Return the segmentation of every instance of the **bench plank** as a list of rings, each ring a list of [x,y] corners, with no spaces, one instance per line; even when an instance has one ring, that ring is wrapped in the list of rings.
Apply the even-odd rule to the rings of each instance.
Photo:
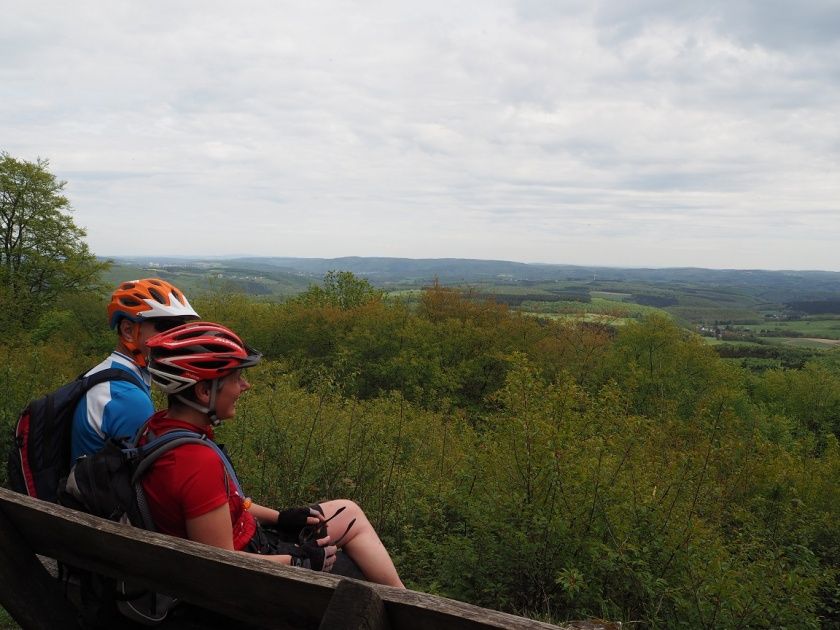
[[[278,565],[255,556],[225,550],[109,521],[0,488],[0,509],[34,552],[89,570],[113,577],[132,577],[139,585],[176,596],[197,605],[246,622],[269,628],[318,628],[340,581],[346,578]],[[443,630],[518,629],[555,629],[559,627],[427,594],[364,583],[365,587],[373,589],[382,601],[391,627],[396,630],[421,630],[432,628]]]
[[[52,578],[30,549],[21,535],[11,522],[0,512],[0,585],[0,596],[3,606],[15,619],[24,628],[63,629],[77,628],[77,614],[62,595],[58,582]]]
[[[353,580],[341,580],[331,600],[328,608],[320,624],[319,630],[390,630],[384,603],[375,590],[360,582]]]

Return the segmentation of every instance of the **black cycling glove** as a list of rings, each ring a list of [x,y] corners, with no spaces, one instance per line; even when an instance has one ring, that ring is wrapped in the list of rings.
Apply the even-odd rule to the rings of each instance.
[[[284,532],[297,536],[302,529],[308,526],[307,519],[311,516],[319,516],[320,512],[311,506],[302,507],[280,510],[278,516],[276,523],[276,528]]]
[[[291,554],[292,558],[291,565],[293,566],[311,569],[317,571],[323,571],[330,572],[335,562],[336,546],[331,546],[321,547],[314,541],[310,541],[300,546]]]

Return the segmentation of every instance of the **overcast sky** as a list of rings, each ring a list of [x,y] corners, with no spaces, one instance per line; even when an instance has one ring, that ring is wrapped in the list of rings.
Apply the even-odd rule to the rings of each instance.
[[[98,254],[459,257],[593,265],[840,270],[840,0],[791,0],[678,2],[663,0],[459,0],[281,2],[0,1],[0,149],[22,159],[49,158],[53,172],[65,180],[77,223],[87,229],[89,246]]]

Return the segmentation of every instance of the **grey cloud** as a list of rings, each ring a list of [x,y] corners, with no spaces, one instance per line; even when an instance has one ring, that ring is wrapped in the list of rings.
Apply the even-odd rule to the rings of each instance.
[[[733,31],[747,44],[755,43],[773,48],[804,47],[809,48],[822,45],[836,45],[840,29],[840,7],[835,0],[820,0],[812,2],[790,2],[786,0],[764,0],[762,1],[721,3],[723,18],[721,26],[725,29],[730,25]]]
[[[806,2],[791,2],[787,0],[743,0],[736,2],[720,0],[698,3],[676,3],[669,0],[630,0],[622,3],[602,2],[597,5],[594,21],[604,30],[608,41],[620,41],[639,36],[652,25],[659,23],[683,24],[707,23],[717,31],[747,47],[756,45],[779,50],[819,47],[836,43],[840,24],[840,12],[835,0],[817,0]]]
[[[469,1],[456,5],[438,0],[420,4],[329,2],[326,6],[254,1],[244,10],[218,1],[198,5],[83,1],[78,6],[21,4],[0,28],[0,43],[20,24],[15,63],[0,63],[0,83],[15,97],[0,99],[0,147],[26,159],[45,154],[68,184],[78,220],[88,228],[93,250],[111,254],[122,245],[105,220],[115,210],[173,224],[152,241],[161,250],[186,247],[171,236],[207,212],[222,229],[201,226],[201,237],[186,246],[220,253],[246,238],[255,253],[336,256],[345,254],[446,255],[576,262],[600,249],[611,265],[644,255],[703,265],[703,256],[715,255],[721,222],[764,243],[793,233],[804,244],[787,246],[791,260],[829,260],[822,235],[839,231],[838,132],[837,44],[826,34],[836,27],[821,0],[807,0],[801,14],[777,25],[771,13],[791,10],[774,4],[763,14],[758,4],[702,5],[656,1],[594,4],[581,1]]]
[[[630,175],[616,184],[619,189],[661,191],[699,191],[713,189],[723,192],[742,189],[743,187],[742,174],[721,168],[699,172],[683,172],[670,170],[663,168],[647,174]]]

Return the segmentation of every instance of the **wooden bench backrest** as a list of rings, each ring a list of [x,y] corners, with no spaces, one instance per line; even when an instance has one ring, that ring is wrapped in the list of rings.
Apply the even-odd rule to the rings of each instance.
[[[0,553],[0,597],[25,596],[11,580],[24,578],[17,573],[28,569],[11,565],[20,562],[21,549],[5,548],[9,545],[25,546],[29,554],[37,553],[82,568],[113,577],[131,577],[137,584],[166,593],[233,618],[266,627],[307,628],[318,627],[342,578],[328,574],[291,568],[268,562],[258,557],[224,550],[116,523],[41,501],[0,488],[0,532],[4,549]],[[436,596],[365,583],[383,602],[390,627],[396,630],[433,629],[449,630],[488,629],[550,629],[554,626]]]

